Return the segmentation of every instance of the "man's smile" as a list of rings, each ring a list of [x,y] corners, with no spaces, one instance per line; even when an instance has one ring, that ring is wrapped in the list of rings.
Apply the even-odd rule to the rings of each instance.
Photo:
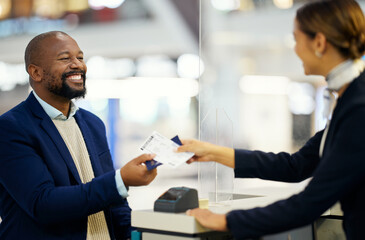
[[[65,73],[62,75],[62,79],[71,83],[82,84],[85,82],[85,72],[83,71],[73,71],[71,72]]]
[[[84,78],[83,78],[82,74],[73,74],[75,75],[70,75],[66,77],[66,81],[67,80],[74,83],[82,83],[84,82]]]

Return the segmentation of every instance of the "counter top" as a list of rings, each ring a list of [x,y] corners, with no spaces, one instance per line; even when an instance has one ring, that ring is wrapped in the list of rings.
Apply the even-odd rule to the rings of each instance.
[[[187,234],[194,234],[212,231],[203,227],[193,218],[195,217],[188,216],[184,213],[171,213],[155,212],[152,210],[139,210],[137,211],[132,211],[132,226],[139,228],[182,233]],[[259,188],[245,189],[244,194],[240,193],[233,194],[233,200],[222,202],[209,204],[209,210],[216,213],[224,214],[235,209],[250,209],[256,207],[263,207],[279,200],[285,199],[301,191],[303,187],[284,187],[280,188]],[[338,216],[342,216],[342,213],[339,207],[339,203],[332,208],[325,212],[322,216],[334,215]]]

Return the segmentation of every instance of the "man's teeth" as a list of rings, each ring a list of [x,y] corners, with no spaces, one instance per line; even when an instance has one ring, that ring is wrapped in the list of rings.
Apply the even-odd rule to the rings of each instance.
[[[79,80],[83,77],[80,75],[70,75],[72,76],[68,76],[67,79],[74,80]]]

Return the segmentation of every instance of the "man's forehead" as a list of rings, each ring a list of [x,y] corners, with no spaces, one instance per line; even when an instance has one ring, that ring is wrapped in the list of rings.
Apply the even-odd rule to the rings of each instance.
[[[81,51],[78,45],[74,39],[67,35],[59,34],[57,34],[57,35],[49,37],[43,42],[43,46],[45,46],[41,48],[47,51],[45,52],[47,52],[59,55],[59,54],[69,52],[67,53],[72,53],[77,52],[77,53],[81,52]]]

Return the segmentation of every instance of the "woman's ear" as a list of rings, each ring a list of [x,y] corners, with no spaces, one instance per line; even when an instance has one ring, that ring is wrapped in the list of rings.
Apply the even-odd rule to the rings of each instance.
[[[30,64],[28,67],[28,73],[32,79],[36,82],[40,82],[41,81],[43,77],[43,73],[42,68],[37,66],[33,64]]]
[[[317,33],[316,34],[314,40],[314,49],[316,54],[324,55],[323,54],[325,53],[327,46],[327,41],[326,37],[323,33],[319,32]]]

